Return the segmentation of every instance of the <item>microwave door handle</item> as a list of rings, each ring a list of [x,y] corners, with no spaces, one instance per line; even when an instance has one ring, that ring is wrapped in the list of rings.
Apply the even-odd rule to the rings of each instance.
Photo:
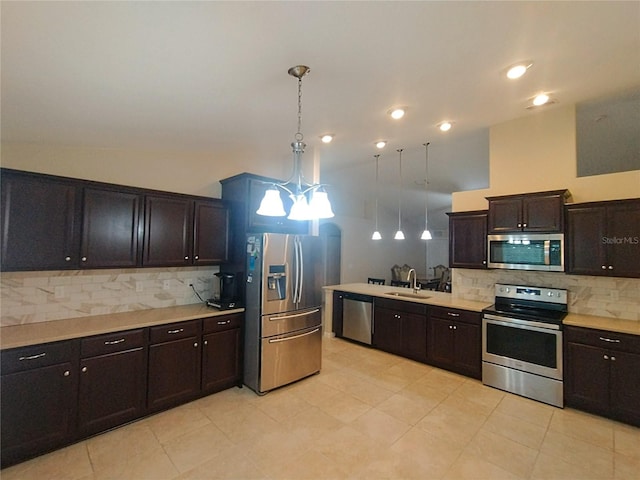
[[[550,245],[551,241],[549,240],[545,240],[544,243],[544,264],[546,265],[550,265]]]

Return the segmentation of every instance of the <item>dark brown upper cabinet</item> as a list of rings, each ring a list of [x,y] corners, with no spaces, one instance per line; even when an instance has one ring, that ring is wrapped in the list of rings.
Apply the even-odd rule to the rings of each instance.
[[[487,220],[488,212],[484,210],[482,211],[476,211],[449,213],[449,266],[452,268],[486,268],[487,248]]]
[[[589,275],[612,276],[640,278],[640,199],[632,199],[604,202],[597,202],[567,205],[567,273]]]
[[[6,169],[2,169],[1,226],[1,258],[3,271],[76,269],[81,268],[124,268],[146,266],[210,265],[224,262],[227,258],[228,242],[228,213],[221,200],[211,198],[157,191]]]
[[[41,176],[33,174],[26,174],[3,170],[1,181],[1,255],[2,269],[6,271],[43,269],[50,270],[78,268],[80,261],[80,252],[79,248],[81,223],[80,210],[82,190],[76,184],[63,180],[55,180],[43,181]]]
[[[486,197],[489,202],[488,225],[488,233],[495,234],[514,232],[539,232],[550,233],[563,231],[564,223],[564,203],[570,196],[568,190],[551,191],[527,194],[492,197]]]

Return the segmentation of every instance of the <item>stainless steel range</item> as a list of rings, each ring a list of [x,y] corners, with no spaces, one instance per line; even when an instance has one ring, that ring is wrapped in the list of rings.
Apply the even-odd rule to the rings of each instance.
[[[561,289],[500,284],[495,284],[495,304],[483,311],[482,334],[482,380],[484,384],[563,408],[563,384],[562,321],[567,313],[567,290]]]

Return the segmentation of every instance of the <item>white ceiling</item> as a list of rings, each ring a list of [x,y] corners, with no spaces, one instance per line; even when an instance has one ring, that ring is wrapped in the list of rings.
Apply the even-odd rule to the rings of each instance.
[[[424,179],[424,141],[430,141],[430,188],[446,196],[453,190],[486,187],[488,180],[488,126],[536,112],[525,109],[532,95],[545,90],[565,106],[640,85],[640,2],[399,2],[239,2],[2,2],[2,141],[139,149],[166,149],[186,151],[230,151],[262,160],[257,172],[267,174],[269,161],[281,166],[291,161],[290,146],[296,127],[296,79],[287,75],[288,68],[301,63],[312,67],[303,83],[303,131],[309,150],[320,157],[322,179],[356,175],[355,191],[373,178],[374,140],[385,139],[390,142],[380,161],[386,185],[397,182],[397,148],[405,148],[405,185],[419,191],[418,179]],[[535,64],[520,81],[508,81],[500,75],[509,64],[527,58]],[[391,122],[386,111],[397,104],[409,107],[404,120]],[[446,135],[437,131],[435,125],[446,118],[455,121],[454,129]],[[319,136],[327,131],[337,135],[330,145],[320,145]]]

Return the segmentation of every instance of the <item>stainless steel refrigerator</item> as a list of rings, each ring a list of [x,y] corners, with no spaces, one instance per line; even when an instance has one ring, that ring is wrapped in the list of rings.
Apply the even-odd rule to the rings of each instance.
[[[320,371],[322,334],[321,317],[321,281],[322,275],[320,238],[311,236],[266,233],[248,235],[246,247],[246,288],[244,362],[244,384],[260,394],[295,381]]]

